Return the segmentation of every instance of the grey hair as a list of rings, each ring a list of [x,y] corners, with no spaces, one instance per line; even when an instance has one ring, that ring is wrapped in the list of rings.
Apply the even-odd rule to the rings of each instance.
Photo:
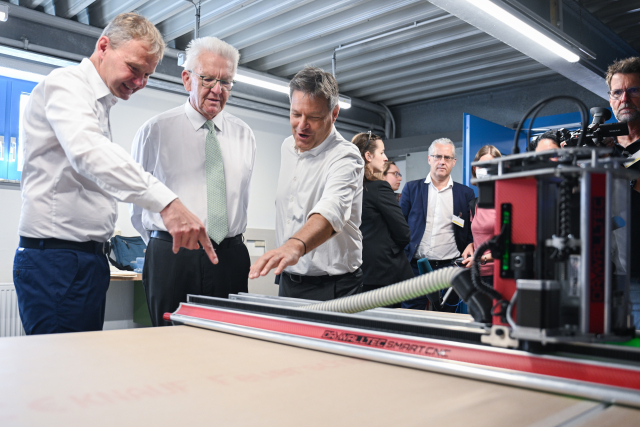
[[[141,40],[151,45],[148,53],[162,59],[165,48],[165,43],[162,36],[155,26],[146,18],[134,12],[118,14],[104,29],[100,37],[106,36],[114,49],[118,49],[123,44],[132,40]]]
[[[314,99],[319,96],[326,98],[329,111],[333,111],[339,101],[339,93],[337,81],[333,75],[319,68],[307,66],[297,73],[289,83],[289,96],[291,100],[294,91],[299,91],[309,95],[311,99]]]
[[[203,37],[190,41],[185,51],[186,57],[183,67],[187,70],[193,70],[198,63],[198,59],[201,54],[208,52],[222,57],[233,62],[233,76],[235,76],[240,56],[240,54],[238,50],[229,44],[215,37]]]
[[[435,150],[435,144],[446,145],[450,145],[452,148],[452,153],[454,158],[456,158],[456,149],[454,144],[450,139],[446,138],[440,138],[435,140],[434,140],[431,144],[429,148],[429,155],[433,155],[433,154]]]

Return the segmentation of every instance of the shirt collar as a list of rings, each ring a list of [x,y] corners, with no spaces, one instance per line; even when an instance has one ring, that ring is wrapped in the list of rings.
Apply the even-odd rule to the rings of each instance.
[[[337,133],[335,126],[332,125],[332,129],[330,133],[324,141],[317,146],[312,149],[307,151],[303,153],[299,153],[295,144],[295,137],[293,137],[293,151],[300,155],[311,156],[315,157],[317,156],[331,146],[337,139],[336,135]]]
[[[84,58],[79,65],[80,70],[86,75],[88,83],[96,95],[96,99],[104,98],[112,107],[119,100],[110,91],[108,87],[105,83],[92,62],[88,58]]]
[[[184,107],[186,116],[196,131],[203,127],[207,119],[203,116],[199,112],[195,110],[188,99]],[[212,120],[217,130],[217,131],[223,132],[223,124],[224,120],[223,115],[224,111],[219,112]]]
[[[449,179],[445,187],[441,190],[440,191],[444,190],[448,188],[452,188],[454,183],[451,176],[449,176]],[[431,174],[429,173],[426,178],[424,182],[427,184],[431,184],[432,182]]]

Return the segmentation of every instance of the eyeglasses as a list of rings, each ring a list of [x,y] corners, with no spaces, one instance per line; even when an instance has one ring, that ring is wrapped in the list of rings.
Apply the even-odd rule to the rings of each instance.
[[[440,161],[444,159],[446,162],[450,162],[454,160],[455,158],[456,157],[441,155],[431,155],[429,156],[439,161]]]
[[[190,70],[186,70],[197,76],[201,79],[202,85],[204,87],[210,89],[214,88],[219,81],[221,90],[226,91],[231,91],[235,81],[217,79],[200,75]]]
[[[638,87],[632,87],[625,90],[624,89],[620,89],[609,91],[608,92],[610,98],[615,100],[619,100],[623,95],[626,91],[628,97],[632,98],[636,98],[640,97],[640,88]]]
[[[397,178],[402,178],[402,176],[400,172],[396,171],[397,172],[388,172],[384,174],[386,175],[391,174],[395,176]]]

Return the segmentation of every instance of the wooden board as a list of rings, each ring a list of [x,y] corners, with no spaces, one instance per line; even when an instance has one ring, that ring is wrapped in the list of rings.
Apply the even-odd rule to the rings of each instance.
[[[563,419],[575,416],[576,409],[591,403],[572,398],[460,378],[351,358],[185,326],[8,338],[0,339],[0,426],[125,426],[142,425],[165,426],[173,425],[348,426],[428,425],[439,426],[524,426],[566,413]]]

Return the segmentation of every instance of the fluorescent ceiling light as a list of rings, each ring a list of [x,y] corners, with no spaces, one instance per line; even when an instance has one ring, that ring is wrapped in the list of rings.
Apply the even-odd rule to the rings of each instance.
[[[8,5],[3,5],[0,5],[0,21],[7,21],[9,12],[9,8]]]
[[[34,82],[39,82],[43,80],[45,76],[38,74],[4,67],[0,67],[0,74],[1,76]]]
[[[344,109],[348,109],[351,108],[351,98],[347,96],[343,95],[339,95],[339,104],[340,108]]]
[[[289,95],[289,81],[270,75],[245,68],[238,68],[235,78],[236,81],[253,85]],[[351,108],[351,98],[347,96],[341,95],[339,97],[339,104],[341,108],[346,109]]]
[[[61,67],[65,67],[78,64],[78,62],[71,61],[57,58],[28,51],[21,49],[12,48],[4,46],[0,46],[0,54],[29,60],[36,62],[53,65]]]
[[[288,81],[272,76],[244,68],[238,68],[235,80],[240,82],[249,84],[287,94],[289,94],[289,90]]]
[[[506,25],[512,28],[554,53],[566,60],[573,63],[579,61],[579,56],[569,50],[534,28],[492,2],[488,0],[465,0],[488,13],[499,20]]]

